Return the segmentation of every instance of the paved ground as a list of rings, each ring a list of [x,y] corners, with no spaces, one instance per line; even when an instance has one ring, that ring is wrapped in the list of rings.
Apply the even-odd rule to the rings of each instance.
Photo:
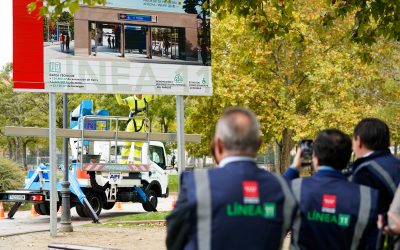
[[[146,225],[135,225],[117,224],[117,226],[109,227],[106,225],[100,225],[91,224],[89,219],[82,219],[76,214],[75,209],[71,209],[74,229],[73,233],[58,233],[57,237],[51,237],[48,231],[42,232],[32,232],[39,230],[49,230],[49,216],[30,217],[30,211],[22,211],[17,213],[14,220],[0,220],[0,249],[20,250],[21,249],[37,250],[48,249],[48,244],[57,243],[73,244],[89,246],[118,249],[122,249],[161,250],[165,249],[166,228],[164,224]],[[118,210],[114,208],[101,214],[100,219],[104,221],[108,218],[133,213],[144,213],[141,204],[123,203],[123,210]],[[160,211],[167,211],[171,210],[173,200],[174,196],[164,199],[159,199],[159,205],[158,207]],[[286,238],[284,245],[283,250],[289,250],[289,238]],[[6,236],[6,235],[18,233],[13,236]],[[18,234],[24,232],[26,234]]]
[[[6,237],[0,237],[0,249],[21,250],[29,249],[30,250],[39,250],[48,249],[48,245],[54,243],[60,243],[107,248],[120,249],[161,250],[166,249],[165,244],[166,231],[165,226],[160,225],[156,226],[139,226],[135,225],[128,228],[121,227],[121,228],[86,227],[80,226],[75,228],[74,232],[70,233],[60,233],[55,237],[50,237],[48,232],[35,233]]]
[[[188,60],[174,60],[169,57],[165,56],[159,56],[153,55],[153,59],[147,59],[146,54],[140,53],[136,50],[130,51],[126,50],[124,58],[120,57],[120,53],[115,49],[108,48],[108,46],[98,46],[98,56],[89,56],[90,60],[105,61],[123,61],[130,62],[149,63],[172,64],[197,65],[202,65],[202,62],[194,59]],[[84,57],[74,56],[74,40],[70,44],[70,53],[61,52],[60,46],[58,42],[51,43],[47,42],[44,44],[44,48],[45,58],[62,59],[83,59],[87,61],[88,57]]]
[[[18,211],[15,216],[15,219],[11,220],[8,219],[0,220],[0,237],[15,234],[33,232],[38,231],[49,230],[49,226],[50,216],[43,216],[31,217],[31,211]],[[118,216],[135,213],[146,213],[143,209],[141,204],[137,203],[122,203],[122,210],[118,210],[114,207],[113,209],[109,210],[102,210],[100,217],[100,222],[108,218]],[[167,211],[171,210],[174,197],[175,196],[171,196],[167,198],[159,198],[159,203],[157,207],[158,211]],[[73,226],[77,226],[90,223],[91,219],[86,218],[82,218],[77,215],[75,208],[71,209],[72,220]],[[60,214],[58,214],[58,220],[60,220]]]

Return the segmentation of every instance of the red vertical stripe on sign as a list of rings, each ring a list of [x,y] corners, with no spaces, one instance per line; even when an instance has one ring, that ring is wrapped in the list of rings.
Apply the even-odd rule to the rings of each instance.
[[[44,89],[44,69],[43,46],[44,41],[43,26],[43,18],[40,17],[38,9],[42,6],[42,2],[37,2],[38,8],[32,13],[27,12],[27,5],[35,0],[13,0],[13,73],[14,89]]]

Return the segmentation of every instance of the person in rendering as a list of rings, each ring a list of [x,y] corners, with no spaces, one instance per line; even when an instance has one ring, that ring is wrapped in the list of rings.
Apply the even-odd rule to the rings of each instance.
[[[111,36],[108,36],[108,40],[107,38],[108,43],[108,47],[111,48],[112,48],[111,45]]]
[[[136,95],[130,96],[124,99],[118,94],[116,96],[117,104],[127,106],[130,108],[130,113],[129,115],[130,119],[127,124],[125,132],[141,132],[145,131],[145,124],[144,120],[146,113],[148,109],[148,103],[153,99],[153,95]],[[132,144],[133,143],[132,142],[124,142],[121,152],[121,164],[129,164],[129,156]],[[141,164],[141,154],[143,142],[136,141],[134,144],[134,155],[133,164]]]
[[[346,177],[341,171],[346,167],[350,159],[352,151],[352,143],[350,137],[336,129],[328,129],[320,132],[313,144],[313,153],[312,158],[313,166],[316,171],[315,176],[304,178],[297,178],[302,167],[301,148],[297,153],[292,164],[284,175],[287,179],[291,180],[291,188],[299,204],[300,216],[294,221],[292,229],[292,249],[318,249],[331,250],[370,249],[367,243],[376,223],[377,217],[377,191],[368,187],[349,182]]]
[[[170,43],[168,37],[165,37],[164,40],[164,44],[163,42],[164,46],[164,52],[167,57],[169,55]]]
[[[70,51],[70,46],[69,48],[70,44],[70,37],[68,33],[65,37],[65,41],[66,51],[68,54]]]
[[[208,51],[208,46],[203,42],[201,46],[201,53],[202,61],[203,65],[207,65],[209,50]]]
[[[63,33],[62,32],[59,38],[60,45],[61,51],[62,52],[64,52],[64,43],[65,37]]]
[[[185,172],[181,175],[181,183],[179,196],[175,208],[167,218],[167,236],[166,243],[168,249],[197,249],[201,250],[220,249],[227,249],[231,250],[240,249],[280,249],[297,208],[295,200],[286,181],[280,176],[274,175],[256,166],[255,158],[262,142],[260,134],[260,126],[255,115],[251,111],[241,108],[230,108],[224,112],[217,124],[213,144],[215,159],[218,167],[214,169],[204,169]]]
[[[115,48],[115,39],[113,36],[111,40],[112,46],[112,48]]]

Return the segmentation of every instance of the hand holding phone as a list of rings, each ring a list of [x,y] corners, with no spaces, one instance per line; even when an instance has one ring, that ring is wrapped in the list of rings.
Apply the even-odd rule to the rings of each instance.
[[[301,160],[302,158],[301,165],[304,166],[311,166],[312,161],[313,145],[313,140],[311,139],[302,139],[299,144],[301,152]]]

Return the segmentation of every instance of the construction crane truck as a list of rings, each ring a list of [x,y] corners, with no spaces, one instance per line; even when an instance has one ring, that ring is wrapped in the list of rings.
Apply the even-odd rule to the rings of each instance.
[[[75,207],[79,217],[91,217],[96,223],[102,209],[112,209],[116,202],[141,202],[145,211],[157,211],[158,197],[169,197],[168,182],[166,153],[164,145],[160,140],[171,141],[175,138],[172,134],[150,133],[150,126],[147,117],[142,117],[147,127],[146,132],[136,133],[123,132],[118,129],[125,124],[129,117],[110,116],[107,110],[94,111],[92,100],[84,100],[70,113],[70,129],[57,131],[57,136],[68,137],[70,141],[72,164],[68,166],[71,197],[71,207]],[[12,218],[19,207],[24,202],[32,202],[37,213],[41,215],[50,215],[50,166],[41,163],[32,170],[28,171],[23,189],[13,190],[0,193],[0,201],[15,203],[8,214],[8,218]],[[141,162],[133,161],[133,155],[129,155],[128,164],[122,164],[121,149],[125,145],[122,141],[131,141],[132,153],[134,152],[135,142],[141,142]],[[37,128],[25,128],[7,127],[5,133],[16,135],[45,136],[46,132]],[[57,181],[58,200],[57,205],[61,205],[61,183]]]

